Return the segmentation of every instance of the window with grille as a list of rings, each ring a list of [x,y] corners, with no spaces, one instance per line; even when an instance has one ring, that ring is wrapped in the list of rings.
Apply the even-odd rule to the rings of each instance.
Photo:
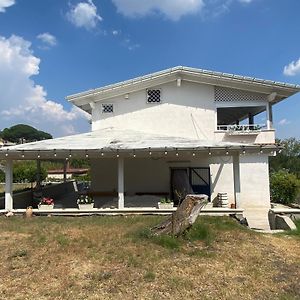
[[[113,104],[102,104],[102,113],[113,113]]]
[[[157,89],[150,89],[148,90],[147,91],[147,103],[160,103],[161,101],[161,90]]]

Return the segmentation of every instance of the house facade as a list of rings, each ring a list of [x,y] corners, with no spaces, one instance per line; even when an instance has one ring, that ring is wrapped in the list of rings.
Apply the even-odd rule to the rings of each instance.
[[[270,207],[268,159],[281,149],[275,142],[275,131],[273,127],[272,106],[300,91],[300,86],[185,67],[177,67],[123,82],[69,96],[67,100],[90,114],[92,121],[92,129],[90,133],[27,144],[15,146],[0,152],[0,157],[7,159],[7,183],[10,184],[10,160],[15,159],[46,159],[50,158],[87,157],[91,160],[91,194],[102,203],[116,200],[116,208],[122,209],[133,200],[141,206],[149,207],[148,199],[166,197],[178,201],[187,193],[207,194],[212,202],[216,200],[218,193],[227,193],[229,201],[228,206],[245,209],[251,207]],[[7,204],[11,201],[9,188],[7,188]]]

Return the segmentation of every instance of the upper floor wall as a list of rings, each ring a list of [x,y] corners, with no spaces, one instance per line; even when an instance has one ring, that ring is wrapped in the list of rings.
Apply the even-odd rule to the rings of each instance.
[[[275,140],[274,130],[267,129],[262,126],[257,130],[251,125],[249,130],[235,130],[233,133],[230,127],[223,127],[232,124],[237,120],[244,119],[250,114],[254,114],[266,110],[267,101],[265,95],[254,93],[249,93],[237,90],[226,89],[209,85],[190,82],[181,82],[180,85],[175,81],[109,99],[106,101],[96,102],[92,110],[92,130],[96,130],[107,127],[116,127],[124,129],[137,130],[153,133],[157,133],[195,139],[200,139],[246,143],[273,143]],[[148,91],[159,91],[156,96],[160,98],[160,102],[155,102],[159,99],[153,99],[154,102],[148,101]],[[239,125],[244,129],[243,125]]]
[[[154,133],[199,139],[214,139],[215,123],[215,113],[214,90],[213,86],[188,82],[183,82],[178,87],[176,81],[153,87],[150,90],[160,90],[160,102],[148,102],[146,89],[110,99],[107,101],[96,102],[92,111],[92,130],[96,130],[102,128],[111,126],[126,129],[137,130]],[[112,103],[114,111],[110,112],[104,112],[103,109]]]
[[[129,129],[190,138],[241,142],[248,143],[273,143],[275,135],[272,126],[272,106],[286,98],[291,96],[300,91],[300,86],[285,83],[205,70],[186,67],[177,67],[165,70],[70,96],[66,98],[74,104],[92,115],[92,131],[108,126],[119,127],[123,129]],[[266,124],[257,124],[255,116],[266,111]],[[157,102],[158,96],[161,96],[161,101]],[[146,101],[149,95],[152,101]]]

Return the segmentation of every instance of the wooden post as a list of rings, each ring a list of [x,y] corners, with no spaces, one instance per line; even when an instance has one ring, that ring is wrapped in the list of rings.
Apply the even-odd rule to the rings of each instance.
[[[124,207],[124,158],[120,158],[119,156],[118,161],[118,207],[119,209],[123,209]]]
[[[9,160],[6,161],[5,174],[5,208],[7,211],[11,211],[13,208],[13,161],[9,159]]]
[[[67,181],[67,168],[68,164],[66,160],[64,160],[63,171],[63,182],[66,183]]]
[[[234,186],[234,192],[235,204],[236,208],[238,208],[240,204],[240,195],[241,191],[240,180],[240,159],[239,154],[233,156],[233,168]]]
[[[40,185],[41,181],[41,162],[39,159],[35,162],[37,162],[37,175],[36,177],[37,185]]]
[[[249,125],[253,125],[254,123],[254,117],[252,113],[249,113],[248,116],[248,123]]]

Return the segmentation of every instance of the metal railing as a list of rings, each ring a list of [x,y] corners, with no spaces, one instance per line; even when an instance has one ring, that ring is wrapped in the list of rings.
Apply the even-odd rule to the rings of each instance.
[[[243,125],[218,125],[217,127],[217,131],[225,131],[230,133],[233,132],[233,133],[235,132],[239,133],[242,132],[252,132],[259,131],[266,128],[266,125],[264,124],[247,124]]]

